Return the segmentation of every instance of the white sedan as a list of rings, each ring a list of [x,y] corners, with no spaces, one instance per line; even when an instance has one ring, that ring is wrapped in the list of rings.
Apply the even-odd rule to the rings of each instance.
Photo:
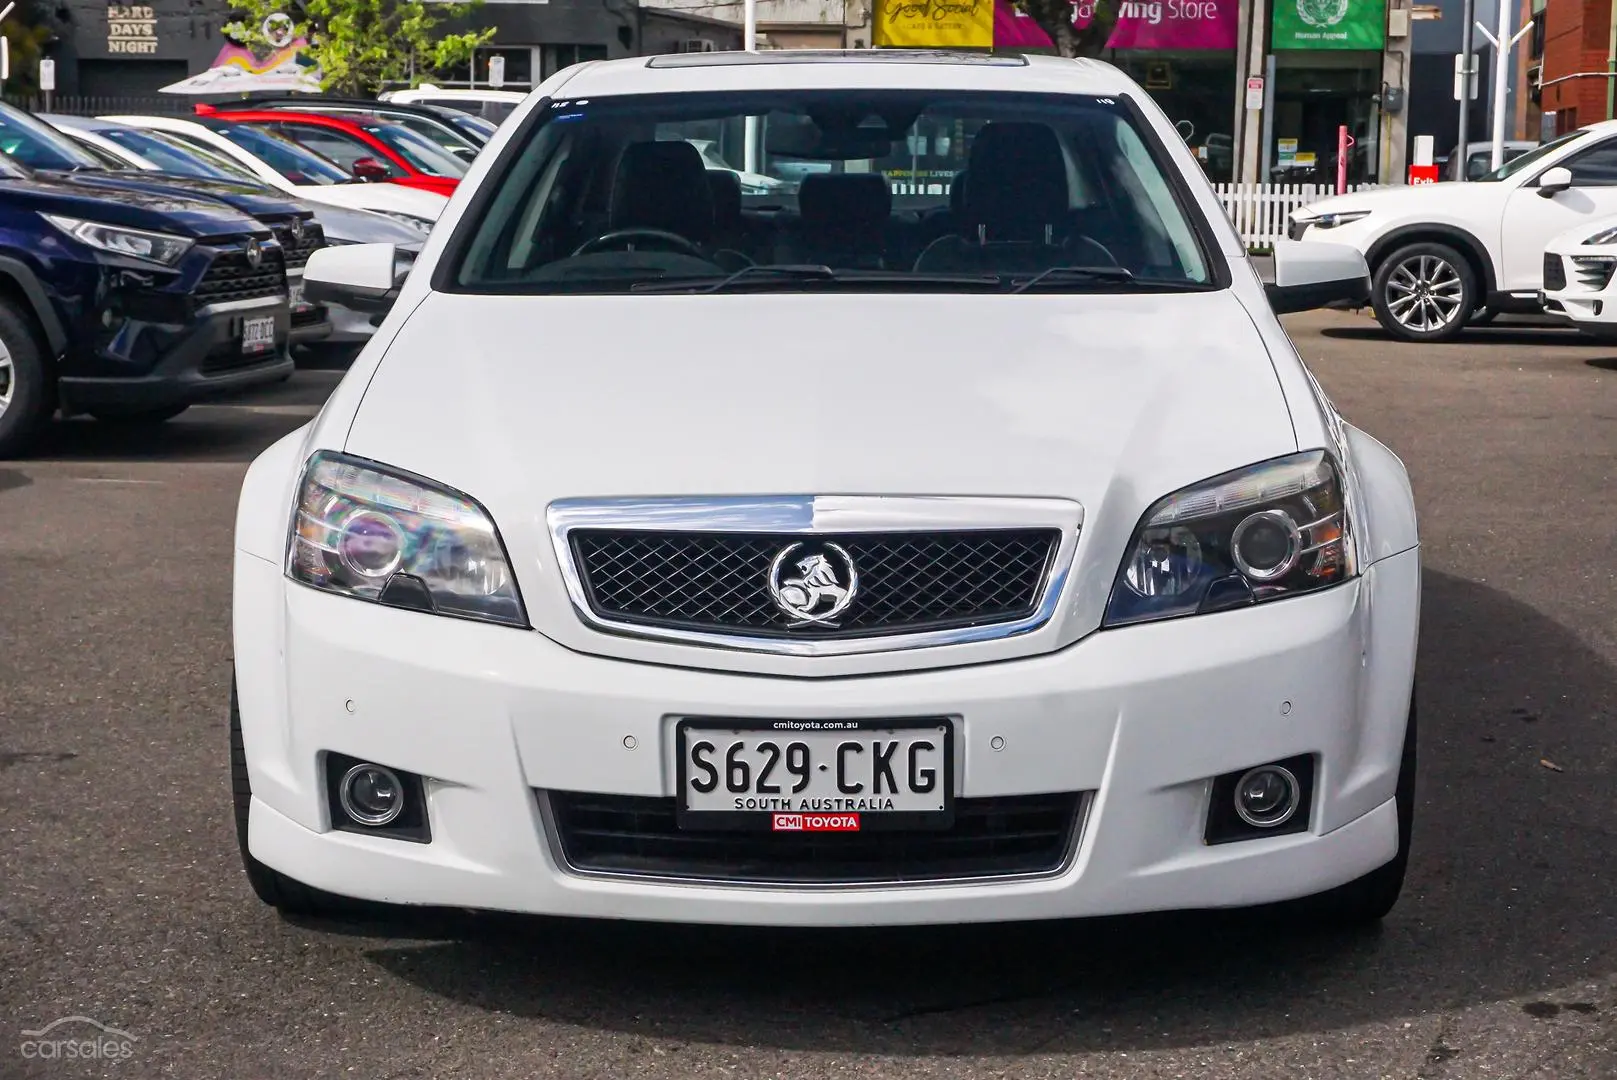
[[[1544,287],[1542,303],[1546,313],[1564,320],[1591,337],[1607,340],[1617,340],[1617,244],[1617,216],[1584,225],[1561,234],[1549,242],[1544,255]]]
[[[111,115],[100,118],[137,128],[161,132],[202,150],[226,156],[249,171],[262,182],[308,202],[381,213],[409,226],[425,237],[449,200],[444,196],[395,184],[360,182],[335,163],[286,138],[257,126],[210,118],[193,120],[168,116]]]
[[[386,246],[320,251],[307,267],[310,296],[390,311],[318,418],[265,451],[244,478],[235,532],[232,746],[236,822],[249,882],[266,903],[306,912],[344,897],[391,903],[698,923],[852,925],[1024,920],[1291,901],[1331,921],[1377,920],[1396,903],[1408,859],[1415,775],[1414,685],[1421,569],[1410,481],[1395,454],[1336,414],[1274,314],[1366,295],[1364,258],[1337,245],[1279,243],[1266,287],[1174,126],[1135,82],[1100,62],[884,52],[666,55],[585,65],[556,74],[500,128],[402,286]],[[724,234],[695,137],[767,112],[798,153],[838,162],[802,204]],[[892,214],[888,172],[910,175],[970,169],[952,218]]]

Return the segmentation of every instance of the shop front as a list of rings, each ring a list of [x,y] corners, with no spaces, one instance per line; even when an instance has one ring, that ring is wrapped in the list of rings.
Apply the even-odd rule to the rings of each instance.
[[[1236,54],[1239,0],[1124,0],[1118,6],[1118,19],[1102,56],[1140,84],[1171,119],[1214,182],[1231,181],[1234,165],[1234,145],[1230,109],[1236,95]],[[1074,19],[1078,26],[1088,25],[1096,0],[1077,0]]]
[[[1386,0],[1279,0],[1273,11],[1271,44],[1275,61],[1272,141],[1266,152],[1273,181],[1332,184],[1336,183],[1340,131],[1345,126],[1351,141],[1347,154],[1347,182],[1351,184],[1385,182],[1379,174],[1381,117],[1379,98],[1383,88],[1383,52],[1386,42]]]

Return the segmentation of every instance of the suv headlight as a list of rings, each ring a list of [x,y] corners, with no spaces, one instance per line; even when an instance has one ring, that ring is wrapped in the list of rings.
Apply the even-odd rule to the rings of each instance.
[[[527,627],[525,612],[500,537],[488,514],[470,497],[424,480],[396,473],[377,464],[320,451],[305,466],[289,538],[286,571],[289,577],[306,585],[352,597],[434,613]]]
[[[1324,213],[1308,220],[1307,224],[1320,229],[1330,229],[1365,218],[1371,213],[1367,209],[1358,211],[1343,211]]]
[[[1617,227],[1613,227],[1602,231],[1591,236],[1583,242],[1586,245],[1606,245],[1617,242]]]
[[[1316,450],[1269,461],[1203,481],[1159,500],[1143,516],[1116,577],[1103,624],[1115,626],[1232,608],[1312,591],[1345,581],[1356,572],[1354,545],[1337,464],[1324,450]]]
[[[193,245],[193,240],[159,233],[50,214],[40,214],[48,223],[83,244],[110,253],[171,267],[175,265]]]

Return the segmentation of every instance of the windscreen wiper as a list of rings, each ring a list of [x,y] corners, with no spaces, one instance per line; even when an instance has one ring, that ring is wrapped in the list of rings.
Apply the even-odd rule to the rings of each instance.
[[[760,264],[744,267],[721,278],[687,278],[631,285],[631,292],[679,292],[683,291],[705,293],[719,292],[748,279],[775,278],[788,282],[811,281],[836,281],[838,274],[828,266],[809,264]]]
[[[1011,277],[1009,282],[1012,286],[1009,291],[1013,293],[1028,291],[1046,284],[1054,286],[1079,282],[1132,282],[1135,276],[1124,267],[1088,267],[1063,265],[1048,268],[1024,280]]]
[[[1131,289],[1168,292],[1200,291],[1207,287],[1201,283],[1187,280],[1179,281],[1137,277],[1124,267],[1055,266],[1025,279],[1009,277],[1010,293],[1033,291],[1043,287],[1055,287],[1074,284],[1093,284],[1103,286],[1126,286]]]
[[[929,288],[967,287],[978,290],[992,289],[1000,284],[1001,279],[994,274],[962,275],[918,274],[904,271],[860,270],[835,270],[828,266],[812,264],[759,264],[742,268],[722,278],[681,278],[634,284],[629,291],[645,293],[715,293],[742,285],[767,288],[778,285],[789,289],[807,283],[854,285],[863,287],[923,290]]]

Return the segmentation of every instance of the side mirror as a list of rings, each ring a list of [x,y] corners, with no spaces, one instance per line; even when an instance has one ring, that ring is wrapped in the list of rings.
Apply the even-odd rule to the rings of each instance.
[[[1341,303],[1363,306],[1369,302],[1370,275],[1364,256],[1356,249],[1346,245],[1309,241],[1276,240],[1274,244],[1274,280],[1265,284],[1266,294],[1275,313],[1281,314],[1312,310]]]
[[[1572,187],[1573,177],[1569,169],[1558,166],[1547,169],[1538,179],[1538,194],[1545,198],[1552,198]]]
[[[353,163],[351,171],[356,178],[367,181],[382,180],[387,179],[388,174],[387,170],[382,164],[372,157],[359,157]]]
[[[370,314],[386,314],[398,296],[398,252],[394,244],[356,244],[319,248],[311,254],[305,266],[303,279],[305,299],[314,304],[333,304]]]

